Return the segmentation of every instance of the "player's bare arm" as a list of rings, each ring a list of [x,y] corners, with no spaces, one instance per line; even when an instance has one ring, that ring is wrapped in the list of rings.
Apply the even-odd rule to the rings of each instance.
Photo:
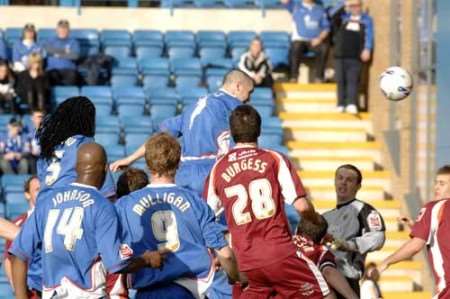
[[[350,286],[345,278],[335,267],[327,266],[323,268],[322,273],[330,287],[337,291],[339,293],[347,299],[355,299],[359,298],[357,295]]]
[[[20,259],[18,257],[12,256],[12,265],[13,265],[12,269],[13,283],[15,291],[16,299],[28,299],[27,274],[28,269],[27,262]]]
[[[305,197],[300,197],[296,199],[293,204],[294,208],[301,214],[307,213],[311,212],[311,214],[314,214],[314,207],[310,201]]]
[[[239,272],[236,259],[234,254],[232,250],[227,246],[215,251],[217,255],[217,256],[221,265],[221,266],[227,274],[232,283],[239,282],[240,278]]]
[[[410,258],[417,254],[421,249],[425,247],[426,241],[422,239],[415,237],[403,244],[401,248],[388,257],[380,264],[378,269],[380,273],[387,269],[391,265]]]
[[[133,153],[125,158],[118,160],[114,162],[110,165],[110,170],[114,172],[115,172],[123,168],[128,166],[137,160],[143,157],[145,153],[145,144],[143,144]]]
[[[19,233],[20,229],[18,226],[11,222],[5,219],[0,217],[0,237],[4,238],[8,240],[14,240],[18,233]]]
[[[164,256],[165,252],[153,251],[146,250],[142,255],[135,257],[131,258],[130,262],[129,263],[125,268],[120,271],[120,273],[132,273],[137,271],[145,267],[157,268],[161,268],[163,264]]]

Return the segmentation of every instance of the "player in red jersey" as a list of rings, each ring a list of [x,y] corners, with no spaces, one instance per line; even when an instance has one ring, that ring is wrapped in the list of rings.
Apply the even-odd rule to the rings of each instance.
[[[412,226],[410,235],[411,239],[404,244],[394,253],[385,259],[379,266],[380,273],[387,269],[391,265],[410,258],[419,252],[426,246],[428,250],[428,257],[433,270],[436,285],[437,293],[433,298],[446,299],[450,299],[450,238],[449,240],[450,229],[450,164],[438,169],[435,187],[435,199],[427,203],[421,210],[418,215],[414,225]]]
[[[297,249],[293,242],[284,210],[284,202],[291,204],[300,212],[313,210],[312,206],[306,198],[306,194],[294,167],[287,158],[277,152],[258,148],[257,141],[261,131],[261,119],[257,111],[249,105],[240,105],[230,115],[230,129],[236,147],[216,162],[205,186],[205,197],[217,215],[224,211],[231,237],[231,244],[236,254],[240,270],[248,277],[248,286],[239,298],[267,298],[275,291],[280,298],[323,298],[331,292],[317,267],[308,259],[297,253]]]
[[[308,258],[315,263],[323,275],[330,287],[347,299],[356,299],[360,297],[352,290],[346,279],[337,269],[337,268],[334,256],[327,246],[323,245],[327,233],[328,225],[324,217],[318,214],[316,214],[312,221],[305,217],[302,218],[297,228],[297,233],[294,237],[294,242],[299,250]]]

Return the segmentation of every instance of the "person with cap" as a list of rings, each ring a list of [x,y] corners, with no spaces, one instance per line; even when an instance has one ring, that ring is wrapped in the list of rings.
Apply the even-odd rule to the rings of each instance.
[[[337,108],[338,112],[346,112],[352,114],[358,114],[358,97],[362,65],[370,61],[373,47],[373,21],[371,17],[362,11],[362,0],[346,0],[345,5],[340,11],[335,19],[333,39],[334,43],[335,67],[337,87],[337,95],[338,99]]]
[[[80,46],[77,40],[70,37],[70,26],[68,20],[60,20],[57,25],[55,37],[49,38],[45,44],[45,49],[47,53],[47,70],[49,75],[50,81],[52,85],[78,85],[78,73],[76,67],[76,63],[80,55]]]
[[[37,35],[34,24],[29,23],[24,26],[22,33],[21,39],[16,42],[13,47],[12,55],[13,65],[13,70],[16,72],[20,72],[25,70],[28,66],[28,59],[30,54],[37,53],[44,57],[44,51],[42,47],[37,42]]]
[[[29,144],[26,138],[21,134],[22,126],[19,120],[15,118],[11,118],[7,127],[8,131],[6,136],[0,139],[0,151],[3,157],[0,160],[0,166],[4,173],[17,173],[24,174],[28,172],[28,165],[26,155],[29,151]]]

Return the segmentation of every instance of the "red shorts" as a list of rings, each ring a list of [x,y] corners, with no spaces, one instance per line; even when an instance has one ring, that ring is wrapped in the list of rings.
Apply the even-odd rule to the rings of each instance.
[[[323,298],[330,293],[328,286],[319,269],[315,266],[313,262],[298,252],[296,255],[292,255],[281,261],[261,268],[255,269],[245,272],[248,278],[249,285],[240,295],[239,299],[258,299],[275,298],[292,299],[296,298],[309,299],[318,299]],[[272,296],[276,293],[275,297]]]
[[[433,299],[435,298],[440,299],[450,299],[450,286],[447,286],[447,287],[433,297]]]

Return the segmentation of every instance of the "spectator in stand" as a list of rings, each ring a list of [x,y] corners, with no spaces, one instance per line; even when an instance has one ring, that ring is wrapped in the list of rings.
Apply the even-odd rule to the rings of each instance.
[[[239,64],[239,69],[246,73],[246,74],[252,78],[255,84],[255,87],[272,87],[273,83],[272,72],[272,67],[269,58],[265,54],[262,42],[259,38],[254,38],[251,42],[248,51],[242,54]]]
[[[13,75],[6,60],[0,60],[0,112],[11,112],[16,113],[16,108],[15,97],[16,95],[14,89],[14,84],[15,80]]]
[[[41,55],[37,53],[32,53],[29,57],[27,70],[20,73],[17,78],[16,92],[20,99],[22,104],[27,104],[30,110],[34,110],[37,109],[45,111],[49,111],[50,85],[48,77],[43,68],[43,59]]]
[[[44,56],[44,52],[41,46],[36,42],[37,38],[37,35],[34,24],[27,23],[24,27],[22,34],[21,40],[16,42],[13,47],[12,55],[13,63],[13,71],[20,72],[26,70],[28,66],[28,61],[30,54],[36,53]]]
[[[373,47],[373,22],[371,17],[362,11],[362,4],[361,0],[345,0],[345,9],[343,8],[336,19],[335,30],[333,38],[334,42],[335,68],[337,85],[338,109],[339,112],[346,112],[352,114],[358,114],[358,101],[359,87],[362,65],[370,61]]]
[[[143,188],[149,184],[149,179],[147,174],[143,170],[136,168],[127,168],[119,177],[117,183],[117,198],[119,199],[122,197],[127,195],[132,192]]]
[[[330,26],[326,12],[322,6],[315,3],[315,0],[303,0],[298,3],[294,0],[281,0],[291,13],[293,18],[293,26],[292,41],[290,57],[290,74],[291,82],[298,82],[299,68],[300,64],[305,57],[307,53],[311,52],[315,53],[314,62],[315,82],[322,82],[324,79],[324,70],[326,61],[327,47],[328,49],[327,38],[330,30]]]
[[[56,32],[57,36],[49,39],[44,46],[47,53],[47,70],[49,75],[50,81],[52,85],[77,85],[79,76],[76,67],[76,61],[78,60],[80,53],[80,47],[78,41],[75,39],[70,37],[70,28],[68,20],[60,20],[57,25]]]
[[[24,185],[24,194],[25,198],[28,202],[29,206],[29,210],[12,221],[14,224],[20,227],[26,220],[34,209],[36,203],[36,199],[39,192],[40,186],[39,180],[36,176],[32,176],[28,178]],[[40,298],[41,284],[40,272],[31,266],[28,271],[27,280],[28,284],[30,287],[30,298]],[[10,257],[8,253],[9,248],[11,247],[12,241],[8,240],[5,245],[4,258],[4,264],[3,264],[5,273],[12,287],[13,287],[12,278],[12,265]]]
[[[0,59],[3,60],[7,60],[8,58],[8,53],[6,45],[3,39],[1,37],[0,40]]]
[[[8,125],[8,132],[6,136],[0,140],[0,152],[2,152],[3,156],[0,160],[0,166],[4,173],[15,173],[26,174],[28,171],[28,165],[26,157],[29,151],[29,144],[27,140],[22,133],[22,124],[16,118],[12,118]]]
[[[45,111],[37,109],[32,111],[31,118],[31,125],[27,126],[25,129],[27,136],[28,141],[30,148],[29,159],[30,171],[32,174],[36,174],[37,170],[36,164],[41,152],[41,147],[40,147],[38,139],[36,135],[37,131],[41,124],[45,115]]]

